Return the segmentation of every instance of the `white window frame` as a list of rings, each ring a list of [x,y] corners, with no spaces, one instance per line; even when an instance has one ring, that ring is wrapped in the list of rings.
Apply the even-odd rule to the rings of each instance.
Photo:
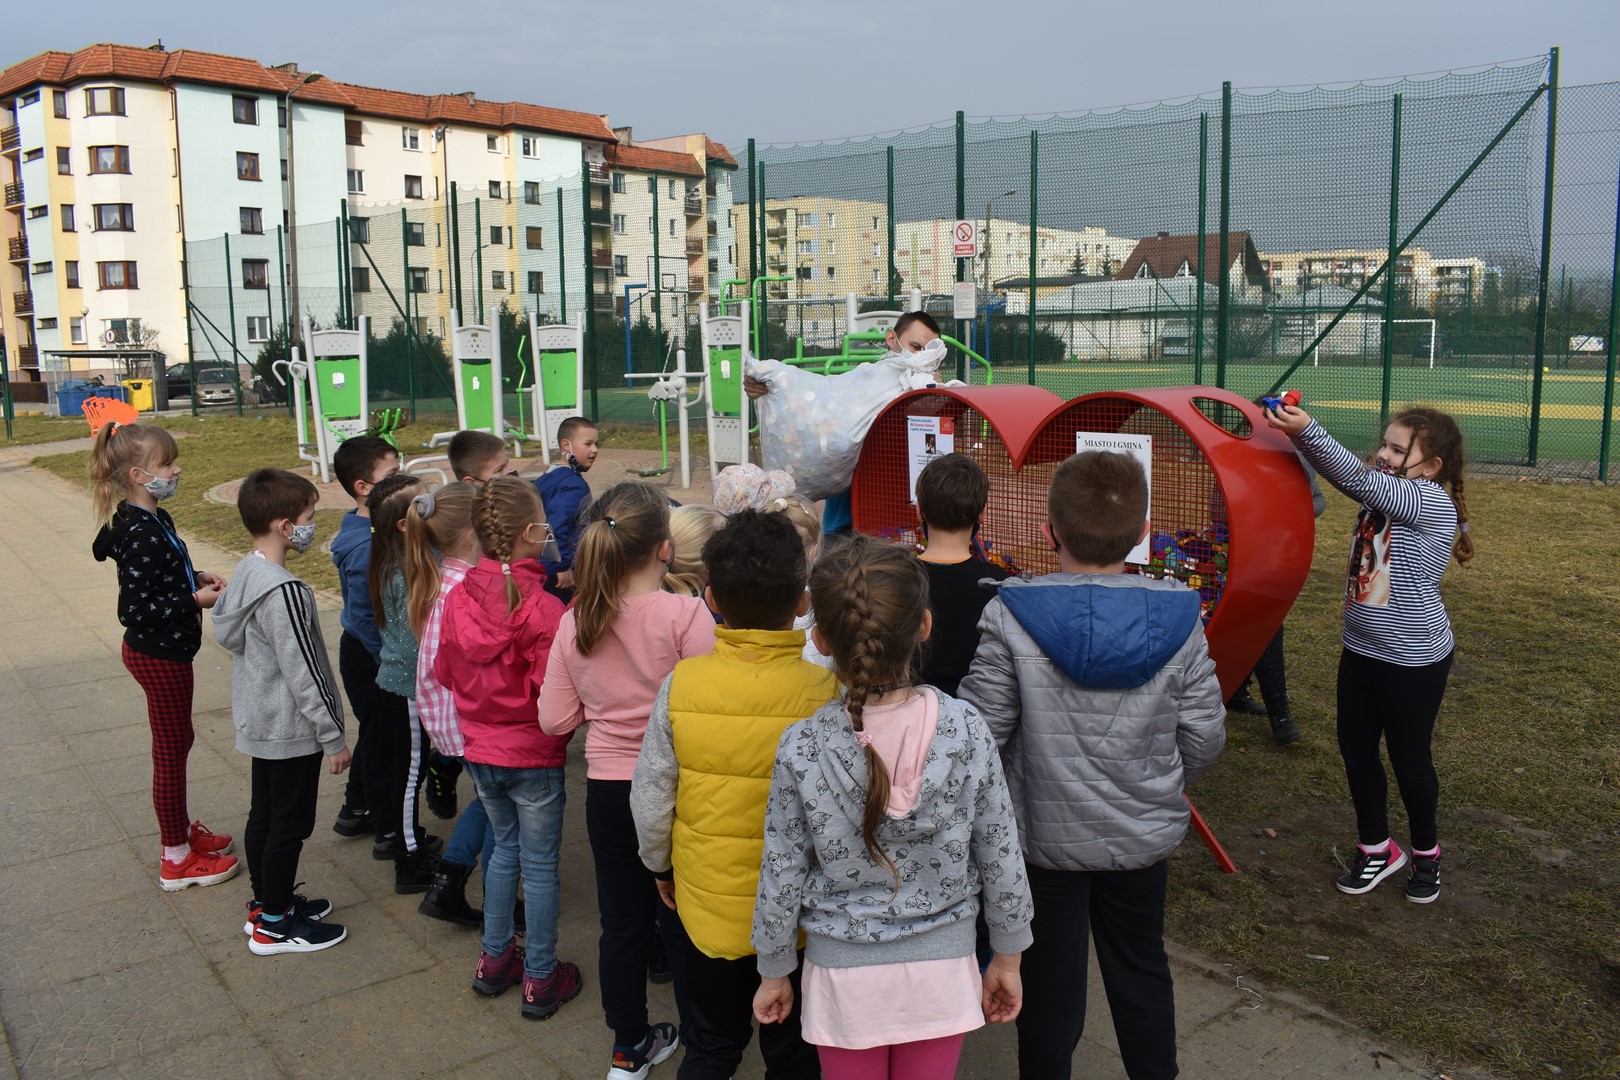
[[[420,139],[421,129],[402,125],[401,129],[402,143],[402,149],[414,151],[420,151]]]

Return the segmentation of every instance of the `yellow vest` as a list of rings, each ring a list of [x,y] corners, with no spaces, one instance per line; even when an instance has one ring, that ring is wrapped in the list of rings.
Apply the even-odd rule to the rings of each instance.
[[[673,746],[679,769],[671,844],[677,907],[688,936],[701,951],[714,958],[735,959],[754,955],[750,937],[762,853],[765,812],[778,743],[784,730],[835,698],[839,687],[833,673],[801,659],[805,632],[719,629],[712,654],[683,660],[675,667],[668,697]]]

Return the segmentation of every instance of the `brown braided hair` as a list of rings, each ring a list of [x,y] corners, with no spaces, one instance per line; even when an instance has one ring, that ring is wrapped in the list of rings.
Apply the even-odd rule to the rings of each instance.
[[[928,573],[922,563],[903,549],[863,535],[856,535],[833,546],[816,562],[809,583],[817,627],[829,648],[845,688],[844,706],[856,735],[864,732],[864,708],[880,687],[911,686],[915,679],[914,663],[923,620],[929,609]],[[866,853],[875,862],[886,866],[899,884],[897,866],[877,841],[877,829],[884,819],[890,792],[890,776],[881,758],[870,745],[865,745],[868,779],[861,833]]]
[[[1413,444],[1420,440],[1427,455],[1440,460],[1441,468],[1433,478],[1436,483],[1449,484],[1450,494],[1458,515],[1459,527],[1453,547],[1453,553],[1459,565],[1465,566],[1474,558],[1475,550],[1469,526],[1464,490],[1465,457],[1463,436],[1454,418],[1441,410],[1427,407],[1413,407],[1402,411],[1391,420],[1391,424],[1401,424],[1411,431]]]
[[[522,594],[510,572],[513,548],[526,527],[542,519],[543,509],[539,495],[530,482],[515,476],[498,476],[479,487],[472,514],[473,526],[484,554],[501,563],[504,574],[509,617],[522,601]]]

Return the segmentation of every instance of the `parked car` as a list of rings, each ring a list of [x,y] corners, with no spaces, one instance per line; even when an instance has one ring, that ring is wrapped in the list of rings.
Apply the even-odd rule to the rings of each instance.
[[[196,364],[195,372],[196,405],[234,405],[236,398],[236,380],[232,371],[226,366],[215,364]],[[165,372],[168,395],[172,399],[192,396],[193,382],[193,364],[180,363],[168,367]]]

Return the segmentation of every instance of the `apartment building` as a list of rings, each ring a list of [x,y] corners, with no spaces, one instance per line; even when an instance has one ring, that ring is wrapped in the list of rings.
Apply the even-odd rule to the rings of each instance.
[[[1040,225],[1035,235],[1037,278],[1071,275],[1097,277],[1111,276],[1137,246],[1137,239],[1112,236],[1102,227],[1088,226],[1075,230]],[[906,289],[920,288],[927,292],[948,292],[956,280],[957,262],[954,256],[953,220],[931,219],[899,222],[896,228],[896,265]],[[967,267],[969,279],[993,290],[1006,279],[1029,279],[1031,239],[1029,224],[992,216],[979,219],[979,254]]]
[[[1264,252],[1260,257],[1272,291],[1286,294],[1304,293],[1331,285],[1357,291],[1387,258],[1388,248],[1337,248],[1286,253]],[[1423,248],[1409,247],[1397,257],[1393,279],[1397,293],[1419,307],[1432,307],[1435,303],[1458,302],[1480,298],[1486,269],[1484,261],[1476,257],[1440,258]],[[1374,286],[1377,299],[1382,297],[1382,283]]]
[[[703,171],[703,184],[701,195],[689,185],[685,198],[687,228],[686,243],[689,301],[714,303],[724,296],[726,282],[739,280],[734,219],[732,212],[733,179],[739,164],[728,148],[699,133],[641,141],[633,144],[641,148],[688,154],[697,160]],[[700,204],[701,215],[690,212]]]

